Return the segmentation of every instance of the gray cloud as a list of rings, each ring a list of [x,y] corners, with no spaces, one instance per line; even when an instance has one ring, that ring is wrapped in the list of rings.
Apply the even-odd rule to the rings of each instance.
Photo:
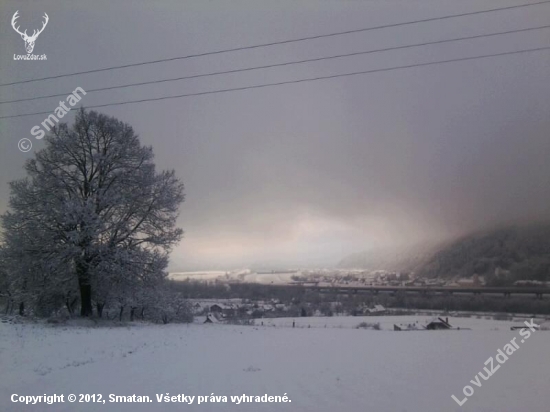
[[[492,225],[550,218],[550,116],[550,52],[541,52],[210,96],[108,108],[102,110],[133,125],[145,143],[153,145],[160,168],[175,168],[186,185],[187,199],[181,210],[181,223],[187,236],[173,254],[173,268],[242,266],[263,262],[274,264],[332,264],[351,251],[446,237]],[[407,3],[369,2],[164,2],[160,3],[110,2],[2,2],[1,10],[0,74],[3,82],[316,34],[514,4],[500,1],[473,2],[433,1]],[[119,84],[335,54],[547,24],[550,6],[542,6],[249,51],[10,87],[0,88],[1,100]],[[86,95],[83,105],[224,88],[394,66],[550,45],[550,30],[546,30],[244,73]],[[33,154],[18,153],[16,145],[44,116],[2,120],[0,150],[0,210],[7,208],[8,181],[22,176],[22,162]],[[50,23],[37,41],[34,52],[48,54],[47,62],[13,62],[11,55],[23,53],[23,42],[7,23],[18,8],[22,24],[38,24],[43,11],[50,15]],[[54,99],[0,106],[0,115],[55,109],[58,102]],[[34,151],[44,144],[33,139]]]

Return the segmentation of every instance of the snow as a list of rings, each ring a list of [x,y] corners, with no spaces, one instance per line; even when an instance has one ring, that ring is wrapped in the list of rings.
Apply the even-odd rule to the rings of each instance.
[[[169,274],[169,278],[176,280],[186,280],[186,279],[202,281],[213,281],[217,280],[222,281],[227,281],[248,283],[269,284],[276,284],[285,285],[293,283],[292,277],[298,274],[293,272],[283,273],[260,273],[260,274],[246,270],[230,271],[232,272],[216,271],[188,272],[173,272]]]
[[[188,279],[195,280],[210,281],[225,278],[226,272],[224,271],[205,271],[201,272],[184,272],[170,273],[169,278],[176,280],[184,280]]]
[[[448,319],[453,326],[469,327],[473,330],[395,332],[387,330],[395,323],[425,322],[427,317],[362,317],[296,318],[297,328],[291,328],[292,319],[263,320],[265,326],[241,326],[217,324],[165,325],[137,325],[126,327],[85,327],[33,324],[0,324],[0,411],[163,411],[327,411],[426,412],[437,411],[516,412],[521,410],[547,412],[549,403],[550,361],[547,349],[550,344],[550,332],[540,331],[534,333],[491,378],[482,384],[461,408],[450,398],[453,394],[462,399],[462,389],[483,367],[485,361],[519,333],[509,330],[509,325],[518,323],[469,318]],[[101,406],[91,403],[67,403],[28,405],[12,403],[9,397],[15,393],[21,395],[64,394],[149,395],[154,403],[107,403]],[[157,403],[154,395],[168,393],[172,395],[280,395],[287,394],[293,403],[256,403],[236,405],[230,402],[201,404]],[[354,329],[362,321],[382,323],[382,331]]]
[[[393,325],[404,326],[411,324],[415,324],[420,328],[433,320],[437,320],[437,316],[418,316],[345,316],[323,317],[304,317],[256,319],[254,324],[259,325],[263,322],[264,326],[291,327],[294,321],[296,327],[301,328],[356,328],[360,322],[379,323],[382,330],[393,330]],[[498,330],[509,330],[511,326],[522,326],[525,319],[517,319],[513,321],[499,321],[490,319],[466,318],[453,317],[448,319],[452,327],[464,329],[497,331]],[[446,316],[440,316],[443,320]],[[544,322],[541,318],[539,322]]]

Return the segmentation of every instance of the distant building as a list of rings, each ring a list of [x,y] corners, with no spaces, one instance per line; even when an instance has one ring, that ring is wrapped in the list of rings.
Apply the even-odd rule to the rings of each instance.
[[[369,314],[381,314],[386,312],[386,308],[383,306],[378,304],[376,305],[373,306],[375,307],[366,309],[366,312]]]
[[[545,282],[536,280],[517,280],[519,281],[515,281],[513,285],[516,286],[531,286],[535,287],[542,286],[547,286],[549,282]]]
[[[452,326],[448,323],[448,319],[447,317],[444,321],[442,318],[436,318],[438,319],[434,320],[427,325],[426,324],[426,329],[431,330],[447,330],[452,328]]]
[[[214,304],[210,306],[210,311],[214,313],[221,313],[223,312],[223,308],[222,305],[218,304]]]
[[[214,314],[211,313],[206,316],[206,321],[205,319],[204,323],[219,323],[219,321]]]
[[[461,278],[456,281],[456,284],[461,287],[472,287],[479,286],[479,281],[476,282],[476,280],[472,278]]]
[[[230,317],[234,316],[236,310],[234,306],[226,304],[220,303],[215,303],[210,306],[209,309],[210,312],[216,314],[218,318],[223,317]]]

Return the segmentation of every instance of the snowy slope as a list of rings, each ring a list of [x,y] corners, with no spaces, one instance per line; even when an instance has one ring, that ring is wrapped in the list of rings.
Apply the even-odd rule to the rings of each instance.
[[[550,358],[548,354],[550,332],[539,331],[533,334],[488,381],[482,381],[482,387],[460,408],[451,398],[452,393],[462,400],[462,389],[482,369],[484,361],[518,334],[503,327],[496,330],[477,328],[470,331],[448,331],[396,332],[316,327],[306,328],[234,326],[226,325],[147,325],[112,328],[69,328],[57,326],[0,324],[0,411],[182,411],[296,411],[329,412],[338,411],[413,412],[450,411],[547,412],[550,401]],[[50,405],[23,405],[9,402],[12,394],[27,395],[84,393],[151,396],[168,392],[172,394],[215,395],[289,395],[292,403],[236,404],[229,403],[190,405],[179,403],[113,404],[61,403]]]

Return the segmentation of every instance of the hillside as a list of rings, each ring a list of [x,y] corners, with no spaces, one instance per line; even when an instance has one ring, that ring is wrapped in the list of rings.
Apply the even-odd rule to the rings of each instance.
[[[447,278],[460,277],[471,277],[474,273],[484,277],[489,285],[506,285],[518,280],[529,280],[550,281],[550,224],[540,224],[535,226],[515,227],[502,228],[468,235],[436,247],[418,247],[392,253],[388,251],[368,252],[351,255],[340,262],[340,267],[360,267],[370,269],[382,269],[394,271],[414,271],[418,276]]]
[[[533,226],[504,228],[483,233],[477,233],[460,238],[437,252],[416,272],[420,275],[430,277],[467,277],[477,274],[485,277],[488,284],[501,285],[509,284],[516,280],[529,280],[550,281],[550,224]]]

